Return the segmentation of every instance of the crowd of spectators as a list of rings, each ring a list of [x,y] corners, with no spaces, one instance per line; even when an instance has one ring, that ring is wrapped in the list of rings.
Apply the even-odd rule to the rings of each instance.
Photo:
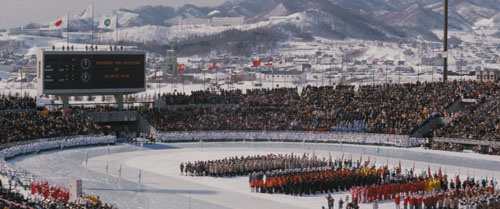
[[[187,95],[184,93],[175,92],[177,93],[170,93],[161,95],[161,99],[165,100],[169,104],[181,105],[194,104],[235,104],[240,103],[241,90],[222,90],[216,94],[212,92],[207,90],[195,91],[191,92],[191,95]]]
[[[482,145],[478,145],[474,147],[473,148],[472,150],[477,153],[482,154],[495,155],[499,155],[500,157],[500,147],[498,146],[493,146],[495,145],[489,146]]]
[[[216,92],[204,91],[194,92],[190,95],[178,94],[162,95],[168,105],[174,105],[164,109],[146,110],[149,119],[158,130],[163,131],[222,130],[286,130],[360,132],[408,135],[415,131],[430,117],[444,115],[447,107],[461,97],[474,98],[478,99],[496,92],[494,88],[482,83],[458,81],[446,83],[441,82],[405,84],[386,84],[355,87],[349,86],[304,87],[300,93],[297,88],[258,89],[244,91],[238,90]],[[192,105],[194,104],[216,104],[214,106]]]
[[[53,110],[53,111],[46,110],[42,111],[37,111],[15,112],[12,111],[0,112],[0,127],[2,127],[2,131],[0,133],[0,143],[14,142],[26,140],[53,137],[80,135],[84,135],[97,132],[94,125],[88,117],[82,112],[77,112]]]
[[[427,147],[434,150],[440,150],[457,152],[461,152],[464,150],[464,146],[460,144],[450,143],[435,142],[428,144],[428,146]]]
[[[22,109],[33,109],[36,107],[36,103],[35,98],[27,96],[12,95],[8,95],[0,94],[0,110]]]
[[[472,105],[464,111],[451,119],[451,121],[441,128],[435,131],[433,135],[440,137],[485,140],[491,140],[500,139],[500,92],[495,92],[481,97],[477,104]],[[495,90],[498,90],[498,86],[495,86]]]
[[[113,209],[114,207],[105,203],[98,199],[83,197],[78,200],[74,202],[52,201],[48,199],[40,199],[34,196],[25,197],[24,195],[19,192],[3,187],[0,179],[0,208],[4,209],[5,208],[13,209],[32,208],[54,209],[58,208],[79,209]]]
[[[2,187],[1,180],[0,181],[0,208],[13,208],[17,209],[18,208],[23,208],[20,206],[27,206],[35,208],[36,204],[34,201],[29,200],[22,195],[22,194]]]

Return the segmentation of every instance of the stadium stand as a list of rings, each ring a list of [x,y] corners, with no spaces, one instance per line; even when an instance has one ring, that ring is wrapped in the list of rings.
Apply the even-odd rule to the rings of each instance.
[[[319,87],[305,87],[300,94],[296,88],[261,89],[247,90],[246,94],[239,90],[218,93],[206,91],[195,92],[191,95],[177,94],[167,94],[162,96],[169,108],[158,110],[147,110],[148,118],[159,131],[225,130],[285,130],[318,131],[360,132],[405,135],[409,135],[415,131],[430,117],[444,116],[446,108],[462,97],[478,99],[495,93],[497,86],[475,82],[455,81],[448,83],[437,82],[431,83],[401,84],[366,86],[361,86],[357,89],[353,86]]]
[[[18,95],[7,95],[1,94],[0,97],[0,110],[22,109],[31,109],[35,108],[36,104],[35,103],[35,98],[27,96],[22,97]]]

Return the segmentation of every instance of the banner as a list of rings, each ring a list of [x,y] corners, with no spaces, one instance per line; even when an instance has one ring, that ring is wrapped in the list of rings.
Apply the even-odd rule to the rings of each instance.
[[[87,8],[77,13],[76,13],[74,17],[77,19],[83,19],[90,18],[92,14],[92,4],[90,4]]]
[[[117,17],[116,15],[112,17],[106,17],[100,20],[99,23],[98,28],[109,29],[115,29],[117,26]]]

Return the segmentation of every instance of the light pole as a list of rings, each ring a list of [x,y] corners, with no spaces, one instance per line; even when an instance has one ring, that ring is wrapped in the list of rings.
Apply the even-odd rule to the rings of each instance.
[[[448,48],[448,0],[444,0],[444,42],[443,61],[443,82],[447,82],[448,64],[447,52]]]

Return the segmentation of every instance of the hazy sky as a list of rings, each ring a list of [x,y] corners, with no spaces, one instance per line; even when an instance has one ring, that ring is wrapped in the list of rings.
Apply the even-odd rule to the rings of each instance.
[[[0,28],[5,28],[18,27],[32,22],[41,23],[47,23],[57,19],[66,15],[69,10],[71,17],[77,12],[87,8],[93,1],[95,6],[95,13],[108,13],[114,10],[121,8],[133,9],[141,6],[150,5],[163,5],[175,7],[178,7],[188,3],[200,6],[212,6],[219,5],[228,0],[99,0],[101,1],[95,0],[0,0]]]

